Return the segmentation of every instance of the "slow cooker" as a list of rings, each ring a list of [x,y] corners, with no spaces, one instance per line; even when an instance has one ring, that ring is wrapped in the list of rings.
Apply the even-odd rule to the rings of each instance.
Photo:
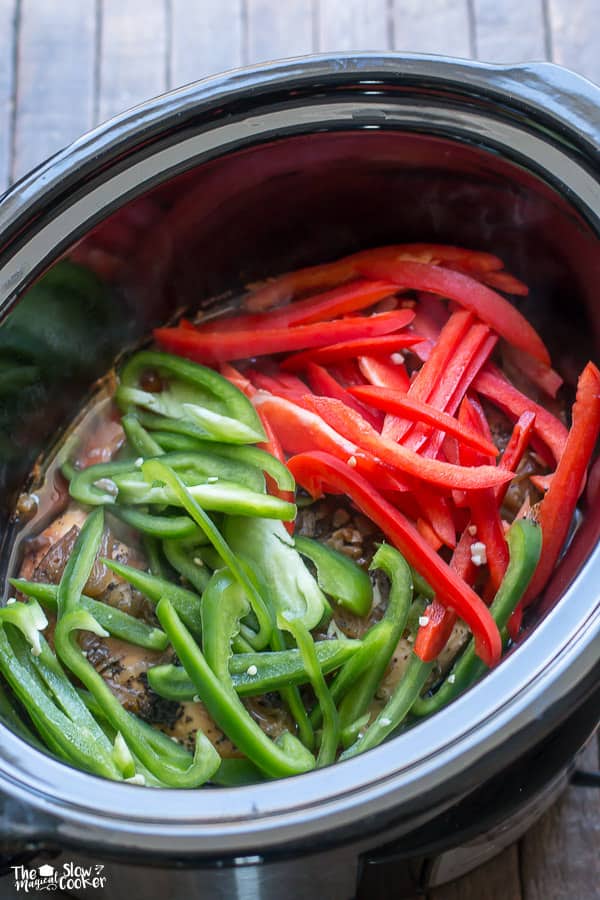
[[[553,65],[493,66],[424,56],[355,55],[298,59],[237,71],[173,91],[116,118],[75,142],[13,186],[0,203],[0,332],[18,310],[29,325],[35,354],[35,327],[43,328],[38,377],[26,390],[0,389],[0,496],[3,581],[16,535],[11,511],[39,452],[47,451],[115,357],[144,339],[151,327],[193,304],[220,311],[243,285],[271,274],[383,243],[426,240],[491,250],[532,287],[523,310],[539,324],[552,350],[572,340],[590,357],[600,344],[597,286],[600,281],[600,91],[588,82]],[[579,528],[532,624],[502,664],[451,706],[362,757],[296,778],[243,788],[163,791],[99,780],[39,752],[6,726],[0,726],[1,838],[6,885],[18,866],[103,866],[104,890],[74,879],[69,896],[147,897],[333,898],[405,896],[455,877],[497,852],[531,825],[565,784],[575,755],[597,725],[600,695],[598,678],[600,507],[596,504]],[[66,255],[95,266],[106,287],[89,307],[60,302],[40,317],[40,293],[31,285]]]

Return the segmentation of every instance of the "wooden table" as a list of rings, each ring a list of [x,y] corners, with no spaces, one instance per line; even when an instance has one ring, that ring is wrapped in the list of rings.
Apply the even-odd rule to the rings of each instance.
[[[426,51],[499,62],[552,59],[600,83],[600,0],[0,0],[0,190],[90,127],[144,99],[212,73],[263,60],[312,52],[356,49]],[[600,897],[600,813],[598,796],[593,789],[572,788],[520,842],[469,876],[430,893],[429,900],[591,900]],[[595,740],[587,750],[582,764],[589,769],[598,767],[598,746]]]

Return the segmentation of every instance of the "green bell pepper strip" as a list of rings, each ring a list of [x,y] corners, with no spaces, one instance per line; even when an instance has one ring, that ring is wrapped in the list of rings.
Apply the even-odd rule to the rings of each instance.
[[[216,452],[211,445],[210,450],[205,449],[192,452],[175,452],[162,454],[162,461],[175,470],[186,484],[202,484],[209,478],[221,481],[238,484],[258,493],[265,493],[265,480],[262,471],[254,465]],[[144,482],[143,476],[135,461],[130,463],[131,469],[129,473],[117,473],[115,477],[117,484],[130,482],[132,489],[139,488]]]
[[[148,567],[152,575],[165,580],[170,580],[169,575],[174,575],[163,555],[161,543],[158,539],[151,535],[142,534],[142,543],[144,554],[148,563]]]
[[[390,616],[386,615],[378,624],[383,626],[380,630],[387,633],[387,640],[380,645],[379,652],[371,657],[371,663],[345,695],[339,707],[341,726],[345,727],[367,712],[379,685],[392,658],[397,645],[405,629],[412,598],[412,576],[410,568],[399,552],[390,545],[383,544],[378,549],[371,563],[370,569],[381,568],[391,581],[388,611],[391,607]]]
[[[309,679],[299,648],[293,648],[281,651],[233,654],[229,662],[229,670],[235,690],[239,696],[255,696],[279,690],[282,686],[307,683]],[[179,702],[191,701],[197,692],[182,666],[160,665],[148,669],[148,682],[151,688],[162,697]],[[359,640],[324,640],[315,642],[315,650],[319,666],[324,675],[343,666],[363,646]],[[252,673],[256,667],[256,674],[248,674],[248,668]]]
[[[203,561],[208,568],[212,570],[220,569],[225,567],[225,563],[213,546],[209,545],[202,545],[197,547],[197,554]]]
[[[184,622],[194,635],[201,635],[201,600],[198,595],[180,586],[133,567],[105,558],[100,561],[109,569],[138,590],[148,599],[155,604],[163,597],[168,597]]]
[[[148,431],[146,430],[135,416],[131,414],[122,416],[121,423],[128,442],[134,451],[144,458],[155,457],[163,454],[165,452]]]
[[[125,412],[137,407],[147,410],[160,419],[180,421],[187,419],[205,431],[208,437],[216,437],[228,442],[254,443],[264,441],[265,437],[260,418],[248,398],[237,388],[214,370],[171,355],[152,351],[143,351],[134,355],[122,368],[119,376],[120,384],[116,394],[117,402]],[[141,379],[148,370],[155,372],[166,385],[159,393],[151,393],[140,388]]]
[[[81,528],[76,542],[77,552],[73,551],[70,555],[59,583],[56,597],[58,617],[79,607],[80,597],[88,580],[99,550],[104,528],[104,517],[103,512],[100,508],[89,515]]]
[[[434,663],[425,663],[412,651],[408,666],[403,677],[396,687],[392,695],[376,718],[361,736],[346,750],[340,755],[340,761],[348,759],[379,745],[391,732],[395,730],[407,715],[431,673]]]
[[[294,545],[300,554],[311,559],[316,568],[318,584],[323,591],[340,605],[359,616],[366,616],[371,608],[373,596],[372,584],[367,573],[346,556],[322,543],[303,536],[294,536]]]
[[[72,720],[62,711],[49,694],[46,686],[34,668],[29,645],[21,636],[14,627],[9,624],[13,629],[12,641],[8,639],[8,628],[0,624],[0,671],[18,699],[27,711],[42,739],[56,755],[90,772],[110,779],[119,780],[122,776],[112,757],[112,748],[106,754],[102,744],[98,744],[96,737],[84,725]]]
[[[371,717],[370,713],[366,713],[341,730],[340,739],[343,748],[346,749],[358,740],[361,735],[369,724]]]
[[[172,500],[164,489],[158,489],[144,479],[136,460],[128,460],[97,464],[76,472],[70,481],[69,490],[72,497],[80,503],[88,505],[113,504],[121,501],[121,493],[126,497],[126,501],[137,505],[144,503],[168,504]],[[206,496],[213,496],[216,486],[234,484],[259,495],[265,493],[265,481],[261,471],[252,465],[225,458],[210,452],[164,454],[164,461],[179,473],[184,483],[202,490],[211,489]]]
[[[326,599],[318,584],[294,546],[294,542],[281,522],[266,519],[228,516],[224,524],[225,536],[234,553],[248,560],[264,580],[271,607],[278,613],[288,612],[301,620],[309,630],[315,628],[321,620],[326,606]],[[278,650],[284,647],[273,647]]]
[[[129,507],[116,504],[107,508],[107,512],[126,524],[145,534],[161,539],[179,539],[192,538],[201,542],[206,539],[202,531],[188,516],[178,515],[173,516],[153,514],[139,510],[135,507]]]
[[[82,595],[80,602],[82,607],[92,614],[98,623],[113,636],[135,645],[149,649],[161,651],[168,647],[168,638],[162,630],[107,604]],[[54,613],[57,613],[57,585],[30,582],[23,579],[9,579],[9,583],[18,591],[26,596],[37,599],[44,607]]]
[[[509,565],[489,610],[502,633],[511,615],[527,588],[538,563],[542,547],[542,533],[539,525],[530,520],[522,519],[514,521],[506,535],[509,551]],[[473,640],[470,639],[464,651],[456,661],[440,687],[433,695],[417,698],[411,709],[412,714],[421,717],[434,713],[455,699],[486,671],[486,667],[475,654]]]
[[[303,702],[296,687],[284,684],[279,691],[298,727],[300,739],[304,745],[311,749],[314,741],[314,734],[309,722]],[[205,609],[214,609],[221,601],[221,594],[228,590],[232,592],[233,588],[229,587],[231,580],[231,573],[226,569],[222,568],[214,572],[202,597],[203,621],[203,640],[207,641],[206,647],[211,647],[211,635],[205,636],[204,615]],[[238,563],[247,573],[248,577],[259,591],[262,597],[263,590],[255,571],[241,558]],[[274,626],[270,636],[270,645],[277,650],[283,650],[285,646],[283,634]],[[233,638],[233,647],[238,653],[242,648],[241,643],[245,640],[239,633],[239,629],[236,629]],[[207,658],[210,666],[214,668],[211,664],[211,659]],[[235,584],[236,589],[240,590],[239,584]],[[248,616],[244,624],[248,625]]]
[[[258,493],[237,483],[221,481],[217,483],[187,485],[191,497],[207,510],[251,517],[260,517],[279,520],[292,521],[295,517],[296,509],[294,504],[265,493]],[[168,487],[143,485],[138,482],[121,480],[117,485],[125,503],[142,504],[178,505],[177,497]]]
[[[205,589],[210,577],[210,573],[202,560],[195,551],[195,544],[173,539],[165,539],[162,543],[163,552],[170,565],[191,584],[194,589],[200,593]]]
[[[216,551],[229,569],[245,593],[258,622],[258,631],[254,632],[242,623],[241,634],[255,649],[262,649],[268,644],[273,627],[273,615],[249,574],[246,567],[242,565],[213,521],[192,495],[173,469],[157,459],[144,462],[143,471],[148,481],[162,480],[169,486],[185,510],[203,531]],[[170,599],[168,594],[164,595]]]
[[[297,725],[299,738],[304,746],[309,750],[313,750],[315,738],[313,728],[297,685],[282,685],[279,691],[280,695]],[[285,638],[281,630],[277,627],[273,627],[270,642],[271,649],[275,652],[283,652],[286,648]]]
[[[343,667],[335,677],[330,687],[331,694],[340,709],[341,727],[345,728],[366,711],[406,626],[411,597],[411,579],[410,570],[401,554],[390,545],[382,544],[378,549],[370,565],[371,570],[382,568],[391,579],[391,585],[387,608],[381,620],[373,625],[363,636],[361,648]],[[320,708],[316,706],[311,713],[311,721],[314,727],[318,726],[321,720]],[[351,698],[345,704],[343,699],[351,692]]]
[[[211,651],[217,666],[217,673],[212,670],[202,652],[177,615],[171,603],[166,599],[161,600],[157,607],[157,615],[176,652],[213,720],[247,757],[266,774],[272,777],[285,777],[311,770],[315,764],[314,756],[288,731],[272,742],[251,717],[236,694],[228,672],[228,658],[231,653],[231,639],[248,604],[243,591],[230,592],[228,602],[217,606],[205,614],[205,622],[210,629],[211,639],[220,640],[220,646]]]
[[[260,448],[248,445],[235,445],[219,443],[211,444],[211,448],[217,454],[232,460],[252,465],[271,476],[281,490],[291,491],[295,490],[295,481],[289,469],[273,455]],[[205,450],[205,445],[200,441],[188,435],[181,435],[170,432],[155,432],[153,436],[157,443],[167,452],[196,452]]]
[[[335,761],[340,734],[340,730],[338,713],[318,661],[312,636],[302,621],[289,613],[283,612],[277,618],[279,627],[289,631],[298,645],[310,682],[322,711],[323,725],[320,744],[317,759],[317,767],[323,767],[331,764]]]
[[[107,632],[101,628],[91,614],[80,606],[76,592],[84,576],[87,582],[101,540],[103,525],[103,512],[99,510],[90,515],[80,532],[59,586],[58,601],[58,618],[54,635],[54,640],[57,656],[93,695],[102,708],[105,716],[115,730],[119,732],[129,749],[155,777],[169,786],[178,787],[197,787],[204,783],[215,773],[220,761],[219,756],[210,742],[201,732],[197,730],[195,752],[187,764],[182,765],[170,755],[153,750],[134,717],[126,711],[112,692],[103,678],[89,662],[76,641],[75,633],[81,630],[89,631],[101,637],[107,636]],[[61,602],[62,584],[67,602]],[[91,520],[92,525],[85,529]]]
[[[264,775],[259,768],[254,765],[250,760],[239,758],[225,758],[221,760],[220,767],[212,778],[210,782],[222,787],[234,787],[245,786],[259,783],[264,780]]]
[[[30,728],[26,725],[18,711],[13,704],[4,686],[0,682],[0,721],[8,728],[20,737],[44,752],[45,748],[43,744]]]

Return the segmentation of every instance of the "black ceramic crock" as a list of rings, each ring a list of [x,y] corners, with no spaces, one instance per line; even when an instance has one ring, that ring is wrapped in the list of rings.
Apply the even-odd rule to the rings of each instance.
[[[91,386],[118,353],[135,344],[179,308],[215,297],[222,308],[236,288],[257,278],[381,243],[426,240],[490,249],[533,288],[523,308],[539,325],[555,353],[573,346],[582,357],[596,356],[599,334],[597,287],[600,282],[600,90],[555,65],[492,66],[429,57],[386,54],[313,57],[242,70],[185,87],[136,108],[91,132],[17,183],[0,202],[0,339],[18,311],[31,325],[29,354],[40,375],[28,391],[0,393],[1,575],[6,575],[16,534],[9,513],[34,461],[81,406]],[[541,621],[498,668],[449,708],[362,757],[300,777],[238,790],[162,791],[101,781],[43,755],[0,725],[1,825],[6,868],[38,854],[106,863],[109,880],[105,897],[299,897],[394,896],[459,873],[494,852],[529,825],[549,801],[598,719],[599,547],[600,509],[591,510],[546,595]],[[107,271],[100,307],[57,306],[36,339],[40,297],[31,284],[79,241],[73,255]]]

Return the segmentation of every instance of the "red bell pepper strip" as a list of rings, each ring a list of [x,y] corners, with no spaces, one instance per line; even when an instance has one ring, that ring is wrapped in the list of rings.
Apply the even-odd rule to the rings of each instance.
[[[499,465],[507,470],[516,472],[518,467],[527,448],[534,426],[536,417],[534,412],[527,412],[522,414],[515,424],[508,443],[500,460]],[[501,506],[509,486],[508,484],[496,489],[496,501],[498,506]]]
[[[329,364],[348,359],[353,359],[366,353],[374,355],[387,355],[396,351],[400,351],[421,341],[421,337],[411,332],[402,332],[386,335],[382,337],[364,338],[335,343],[315,349],[309,350],[290,356],[281,364],[284,371],[292,372],[304,369],[309,362],[320,364]]]
[[[168,351],[201,363],[212,363],[247,358],[249,354],[259,356],[326,346],[334,340],[342,342],[358,339],[373,338],[393,332],[405,326],[408,311],[401,310],[367,317],[351,317],[334,321],[288,328],[263,329],[257,332],[253,330],[227,331],[222,333],[194,331],[178,328],[159,328],[154,330],[154,336],[160,346]]]
[[[439,539],[440,543],[453,549],[456,545],[456,531],[448,500],[440,494],[424,485],[413,486],[413,491],[418,504],[423,515],[421,516]]]
[[[516,420],[525,412],[535,412],[534,433],[544,442],[551,452],[556,462],[560,460],[567,440],[568,432],[562,422],[543,407],[533,401],[508,382],[501,373],[492,366],[488,364],[475,379],[473,383],[475,390],[501,409],[512,419]]]
[[[503,269],[503,263],[499,258],[484,252],[445,245],[415,243],[402,245],[391,245],[362,251],[334,262],[308,267],[283,274],[255,289],[245,300],[245,307],[250,311],[266,310],[281,303],[287,302],[299,294],[334,286],[347,282],[359,276],[359,264],[384,260],[400,261],[411,260],[437,264],[458,263],[476,273],[497,271]]]
[[[397,364],[385,358],[366,356],[360,356],[358,359],[358,364],[360,371],[364,377],[370,384],[375,386],[393,389],[406,393],[410,386],[410,380],[404,364]]]
[[[588,363],[579,378],[575,402],[572,411],[572,424],[562,456],[559,461],[550,486],[539,506],[538,521],[542,528],[543,542],[542,556],[522,602],[524,607],[528,606],[542,591],[551,575],[566,540],[587,469],[600,431],[600,372],[593,363]]]
[[[395,282],[399,287],[435,293],[453,300],[474,313],[497,333],[510,343],[526,352],[546,365],[550,366],[550,357],[546,347],[533,327],[519,311],[501,295],[467,275],[437,266],[410,262],[390,263],[383,262],[359,265],[359,271],[366,276]]]
[[[411,385],[408,392],[411,398],[425,402],[429,400],[432,392],[462,339],[466,333],[472,321],[472,315],[465,310],[452,315],[443,329],[427,361],[418,372]],[[398,441],[406,435],[413,424],[408,420],[391,416],[386,418],[382,432],[385,437]]]
[[[465,338],[461,347],[464,352],[458,351],[455,359],[446,372],[443,381],[447,385],[452,386],[452,375],[459,378],[449,400],[447,389],[436,398],[432,398],[431,402],[436,402],[443,406],[446,413],[454,415],[466,393],[470,388],[474,379],[491,354],[497,342],[497,336],[489,334],[481,341],[481,325],[474,325]],[[437,458],[445,437],[443,433],[439,431],[434,433],[425,445],[422,451],[425,455]],[[464,364],[464,368],[461,375],[459,370]]]
[[[418,517],[416,523],[416,529],[424,540],[431,546],[434,551],[439,551],[443,544],[443,543],[436,532],[427,521],[420,517]]]
[[[517,348],[507,345],[503,349],[503,356],[506,361],[524,375],[530,381],[549,396],[555,398],[563,383],[561,376],[552,368],[543,364]]]
[[[252,397],[256,392],[256,388],[246,376],[237,369],[228,363],[223,363],[219,368],[221,374],[229,381],[233,384],[247,396]]]
[[[208,322],[201,327],[201,331],[247,330],[265,327],[272,328],[294,327],[329,320],[354,313],[365,309],[396,292],[397,288],[392,282],[379,282],[360,278],[355,281],[343,284],[328,291],[291,303],[289,306],[262,313],[232,315]]]
[[[425,578],[443,604],[453,609],[466,623],[473,633],[477,653],[488,666],[496,665],[501,655],[502,646],[498,629],[485,604],[421,537],[415,527],[358,473],[327,453],[313,452],[294,456],[287,463],[297,482],[316,498],[325,491],[344,494],[350,497],[359,510],[376,524],[416,570]]]
[[[409,475],[443,488],[462,488],[468,490],[475,490],[494,486],[511,479],[512,473],[503,472],[496,467],[488,466],[465,468],[437,460],[421,457],[417,453],[384,438],[375,431],[363,417],[337,400],[321,397],[311,397],[313,406],[327,423],[338,432],[364,450],[372,454],[385,463]]]
[[[315,394],[334,398],[339,400],[362,415],[373,427],[380,431],[383,423],[383,416],[379,413],[371,410],[357,399],[345,388],[324,368],[310,361],[306,368],[306,375],[312,389]]]
[[[348,390],[352,395],[369,403],[376,408],[400,417],[409,418],[413,421],[420,422],[430,425],[456,438],[465,445],[479,451],[488,456],[497,457],[498,451],[494,444],[470,427],[463,424],[452,416],[434,407],[410,397],[397,391],[369,386],[359,386]]]
[[[522,282],[507,272],[501,271],[496,272],[488,272],[484,273],[479,276],[480,280],[489,286],[497,290],[500,290],[506,293],[519,296],[527,296],[529,293],[529,288]]]
[[[551,484],[553,477],[553,472],[545,475],[532,475],[529,479],[534,486],[543,493],[547,492]]]
[[[342,360],[335,364],[332,370],[334,375],[340,382],[343,386],[347,387],[365,383],[365,379],[359,369],[357,360]]]
[[[495,489],[471,492],[466,500],[471,512],[471,520],[477,531],[476,540],[485,544],[490,580],[495,592],[500,586],[509,562],[509,553],[499,513]],[[461,422],[473,428],[479,427],[490,431],[482,411],[466,397],[460,407],[459,417]],[[486,460],[479,453],[463,447],[459,447],[459,457],[462,465],[474,465]]]
[[[431,603],[425,609],[424,616],[429,621],[420,627],[417,633],[413,649],[416,655],[425,662],[433,662],[443,650],[447,643],[458,617],[454,611],[445,607],[436,596]],[[475,580],[475,567],[471,559],[471,545],[475,538],[465,529],[450,561],[450,567],[469,587]]]
[[[284,450],[290,453],[299,453],[317,449],[328,452],[361,473],[376,486],[384,490],[405,491],[407,486],[399,480],[392,469],[369,453],[362,450],[353,442],[345,438],[324,422],[318,414],[310,409],[301,407],[290,400],[264,392],[258,392],[252,399],[256,409],[266,415]]]

